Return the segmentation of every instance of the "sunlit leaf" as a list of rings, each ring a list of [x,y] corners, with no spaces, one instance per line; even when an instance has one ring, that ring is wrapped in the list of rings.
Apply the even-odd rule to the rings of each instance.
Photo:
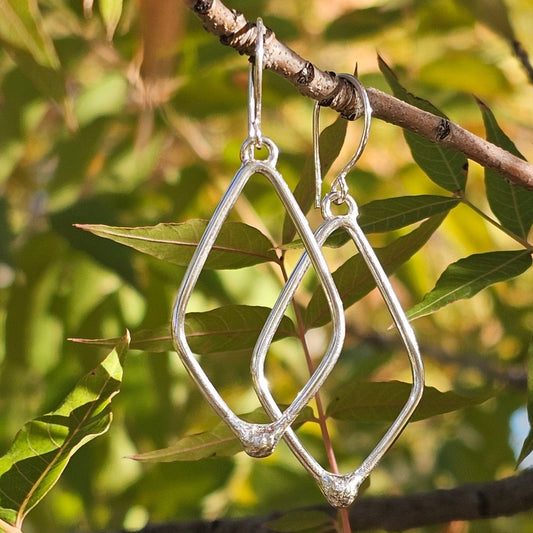
[[[319,148],[322,174],[324,177],[339,154],[344,143],[344,139],[346,134],[347,121],[339,116],[335,122],[323,130],[319,138]],[[315,197],[315,176],[313,155],[311,154],[306,161],[299,181],[294,191],[294,195],[303,212],[307,213],[310,208],[313,204]],[[290,242],[296,234],[295,226],[287,214],[284,221],[282,242],[285,244]]]
[[[445,218],[446,214],[440,214],[431,218],[407,235],[401,237],[386,247],[376,250],[377,255],[385,271],[389,275],[414,255],[428,240]],[[376,286],[375,280],[369,270],[360,254],[357,254],[346,262],[333,273],[333,278],[337,286],[346,309],[367,294]],[[328,304],[322,290],[317,289],[313,295],[306,310],[305,322],[310,327],[315,327],[326,324],[330,319]]]
[[[98,225],[80,224],[75,226],[99,236],[125,245],[168,262],[183,266],[187,266],[190,262],[197,245],[207,226],[207,220],[190,220],[179,224],[164,223],[153,226],[127,228]],[[271,241],[258,230],[248,225],[238,222],[225,222],[219,234],[205,265],[205,269],[237,269],[265,262],[278,260]]]
[[[476,19],[485,24],[501,36],[510,41],[514,41],[515,35],[509,16],[508,9],[503,0],[455,0],[462,6],[470,11]]]
[[[38,65],[56,70],[60,69],[59,61],[51,39],[43,29],[42,20],[36,0],[0,0],[0,39],[12,47],[28,53]]]
[[[435,215],[449,211],[460,203],[459,198],[431,195],[421,195],[417,196],[405,196],[373,201],[360,207],[358,221],[365,234],[372,233],[393,231],[410,225]],[[337,230],[327,240],[325,244],[334,247],[343,245],[350,239],[349,235],[341,230]]]
[[[419,79],[426,84],[443,89],[450,89],[454,91],[461,91],[467,93],[475,93],[482,96],[493,97],[496,93],[509,91],[510,85],[504,73],[496,65],[489,63],[481,56],[463,51],[457,52],[451,51],[422,67],[419,73]]]
[[[53,43],[43,26],[43,22],[36,0],[0,0],[0,42],[5,50],[9,52],[21,70],[34,84],[41,92],[63,104],[66,118],[71,127],[75,125],[70,102],[66,97],[64,76],[61,70],[59,60]]]
[[[37,418],[25,424],[16,437],[11,447],[4,456],[0,458],[0,518],[13,525],[20,528],[27,513],[47,494],[57,481],[71,457],[79,448],[91,440],[107,431],[111,422],[111,400],[119,392],[122,379],[124,359],[128,349],[129,335],[127,335],[99,366],[82,378],[57,410]]]
[[[131,458],[139,461],[148,462],[194,461],[207,458],[230,456],[242,451],[242,446],[225,422],[220,422],[212,430],[184,437],[168,448],[131,456]],[[256,423],[266,423],[271,421],[260,407],[253,412],[240,416],[245,420]],[[305,407],[292,426],[296,428],[306,422],[315,420],[312,407]]]
[[[336,40],[355,40],[368,37],[378,33],[380,34],[389,26],[402,20],[402,8],[387,9],[380,6],[354,10],[344,14],[332,22],[326,27],[325,34],[326,39],[331,41]]]
[[[391,381],[387,382],[352,382],[341,387],[337,390],[326,411],[327,416],[340,420],[348,420],[360,422],[392,422],[406,403],[411,390],[411,384],[398,381]],[[452,391],[442,392],[433,387],[425,386],[423,397],[412,417],[412,421],[420,420],[466,407],[482,403],[492,397],[494,393],[485,393],[469,397],[458,394]]]
[[[412,132],[404,130],[404,136],[410,148],[413,158],[430,179],[448,191],[454,192],[463,190],[466,184],[468,163],[466,157],[460,153],[444,147]],[[398,98],[420,109],[427,111],[443,118],[442,124],[445,130],[447,122],[447,117],[431,103],[415,96],[407,91],[400,83],[396,75],[383,59],[379,57],[379,66],[394,94]]]
[[[269,308],[256,306],[231,305],[204,312],[187,313],[186,317],[185,328],[188,341],[191,348],[196,354],[216,354],[253,349],[260,333],[271,311]],[[160,352],[174,350],[171,337],[170,324],[156,328],[132,332],[130,348],[150,352]],[[274,340],[296,335],[295,327],[292,321],[284,316],[275,335]],[[70,339],[76,342],[105,346],[111,346],[116,344],[116,338],[108,339]]]
[[[470,298],[485,288],[495,283],[508,280],[519,275],[528,269],[532,263],[531,253],[525,249],[516,251],[498,251],[472,255],[462,259],[448,266],[438,280],[434,288],[426,294],[421,302],[410,309],[406,316],[412,320],[432,313],[446,305],[460,299]]]
[[[332,516],[323,511],[313,510],[296,510],[285,513],[281,517],[266,523],[269,531],[284,533],[295,532],[304,532],[314,528],[320,528],[328,526],[328,530],[334,528],[335,522]]]
[[[528,419],[530,427],[529,432],[522,446],[517,462],[517,466],[521,464],[533,451],[533,342],[530,342],[528,357],[528,392],[527,409]]]
[[[111,42],[121,17],[123,5],[123,0],[99,0],[99,9],[106,28],[107,37]]]
[[[113,72],[103,77],[88,87],[77,97],[74,108],[78,121],[81,126],[88,124],[98,118],[106,115],[113,116],[121,112],[127,101],[127,92],[128,86],[127,81],[124,76],[117,72]]]
[[[513,185],[492,169],[485,168],[485,181],[487,192],[487,197],[491,209],[503,226],[526,240],[533,222],[533,191]],[[488,140],[520,158],[525,159],[508,136],[500,128],[492,111],[482,101],[477,100],[482,113]]]

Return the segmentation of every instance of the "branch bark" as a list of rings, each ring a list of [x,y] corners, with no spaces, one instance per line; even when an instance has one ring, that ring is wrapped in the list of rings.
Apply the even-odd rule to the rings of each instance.
[[[533,508],[533,470],[527,470],[519,475],[492,482],[467,484],[448,490],[439,490],[411,495],[375,498],[363,498],[357,501],[350,510],[350,520],[353,531],[364,531],[378,529],[388,531],[400,531],[412,528],[445,523],[453,521],[478,520],[514,515]],[[149,525],[137,533],[265,533],[269,531],[267,523],[283,514],[278,512],[267,516],[207,521],[202,520],[169,524]],[[334,515],[335,510],[326,506],[316,506],[305,509],[322,511]]]
[[[424,111],[374,88],[366,88],[373,109],[375,117],[423,136],[440,145],[457,150],[483,166],[496,171],[505,179],[518,186],[533,190],[533,165],[496,146],[453,123],[432,114]],[[297,88],[302,95],[309,97],[337,111],[345,118],[353,120],[362,114],[362,105],[352,85],[344,79],[338,78],[334,72],[323,71],[279,41],[271,30],[267,29],[265,40],[265,52],[264,67],[282,76]],[[205,29],[219,38],[222,44],[230,46],[242,54],[254,56],[257,31],[254,24],[247,21],[243,14],[227,8],[221,0],[182,0],[196,15],[202,22]]]

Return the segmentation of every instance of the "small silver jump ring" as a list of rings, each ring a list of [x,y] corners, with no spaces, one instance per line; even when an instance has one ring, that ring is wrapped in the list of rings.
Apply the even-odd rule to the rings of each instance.
[[[324,198],[321,204],[321,210],[324,220],[328,220],[338,216],[332,213],[331,204],[340,205],[345,204],[348,209],[347,215],[357,217],[359,212],[357,203],[351,195],[347,194],[343,196],[341,202],[341,194],[337,191],[330,191]]]
[[[244,163],[256,162],[263,163],[271,167],[275,168],[278,160],[279,153],[279,149],[275,143],[268,137],[262,137],[258,146],[258,140],[251,137],[244,141],[241,147],[240,153],[241,161]],[[256,159],[254,155],[254,149],[265,147],[268,151],[268,156],[264,159]]]

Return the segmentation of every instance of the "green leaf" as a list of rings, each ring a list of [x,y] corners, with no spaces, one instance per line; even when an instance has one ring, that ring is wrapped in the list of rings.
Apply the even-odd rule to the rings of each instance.
[[[409,234],[401,237],[386,247],[376,250],[377,255],[385,271],[389,275],[414,255],[427,241],[436,230],[447,215],[445,214],[436,215],[429,219]],[[345,308],[347,308],[367,294],[377,285],[361,255],[357,254],[346,262],[333,273],[333,278],[337,286]],[[317,327],[325,324],[330,320],[329,310],[326,299],[322,290],[317,288],[312,297],[306,311],[305,321],[308,327]]]
[[[112,39],[121,17],[123,6],[123,0],[99,0],[99,9],[106,28],[107,38],[110,42]]]
[[[347,121],[339,116],[336,121],[321,132],[319,139],[319,148],[322,173],[324,177],[342,149],[346,133]],[[301,177],[294,191],[294,195],[303,212],[307,213],[313,204],[315,197],[315,179],[314,158],[312,153],[305,162]],[[295,236],[296,230],[290,216],[287,215],[284,221],[282,239],[283,244],[289,243]]]
[[[0,0],[0,42],[9,53],[25,75],[29,77],[38,89],[46,95],[64,104],[65,113],[70,125],[74,127],[74,120],[71,110],[71,103],[66,99],[65,82],[58,57],[51,39],[44,29],[41,15],[36,0]]]
[[[358,221],[365,233],[386,232],[402,228],[435,215],[448,212],[460,203],[459,199],[451,197],[432,195],[421,195],[417,196],[408,196],[391,198],[383,200],[377,200],[361,206]]]
[[[533,342],[530,342],[528,357],[528,392],[527,411],[530,428],[529,432],[524,442],[517,461],[517,468],[524,459],[530,455],[533,450]]]
[[[271,310],[265,307],[238,305],[229,305],[206,312],[189,313],[186,315],[185,330],[192,351],[198,354],[218,354],[253,349]],[[130,348],[150,352],[174,351],[171,337],[170,326],[166,325],[157,328],[142,330],[132,333]],[[296,335],[295,327],[290,318],[284,316],[275,335],[274,340]],[[116,345],[117,338],[109,339],[69,339],[80,343],[107,346]]]
[[[358,221],[365,234],[392,231],[399,229],[441,213],[446,213],[460,203],[459,199],[450,197],[431,195],[421,195],[417,196],[405,196],[373,201],[360,207]],[[349,241],[350,237],[345,231],[337,230],[326,241],[326,246],[338,247]]]
[[[76,227],[127,246],[165,261],[186,267],[190,262],[197,245],[207,226],[207,221],[195,219],[182,223],[163,223],[155,226],[135,227],[116,227],[101,225],[80,224]],[[279,261],[271,241],[258,230],[248,225],[238,222],[225,222],[219,234],[205,265],[205,269],[238,269],[269,261]]]
[[[122,366],[128,348],[129,333],[98,367],[82,378],[57,410],[37,418],[25,424],[16,437],[10,449],[0,460],[0,519],[20,528],[27,514],[49,491],[56,483],[71,457],[80,447],[108,430],[112,417],[110,404],[112,399],[120,390],[123,370]]]
[[[386,27],[398,22],[402,19],[403,11],[401,8],[393,9],[387,9],[382,6],[354,10],[342,15],[327,26],[325,32],[326,39],[330,41],[343,40],[354,40],[369,37],[376,34],[382,34]]]
[[[391,422],[396,418],[408,399],[411,389],[411,384],[398,381],[388,382],[351,382],[339,388],[327,408],[326,415],[335,419],[362,422]],[[411,420],[415,421],[450,412],[469,406],[480,404],[492,397],[494,393],[479,394],[471,397],[463,396],[451,391],[443,393],[435,388],[425,386],[423,397]]]
[[[476,19],[485,24],[495,32],[506,39],[512,41],[516,38],[509,16],[508,9],[503,0],[470,0],[466,1],[460,0],[455,0],[458,4],[467,9],[473,14]]]
[[[207,458],[231,456],[242,451],[242,447],[237,439],[225,422],[220,422],[212,430],[188,436],[183,437],[170,447],[141,454],[130,456],[131,459],[146,462],[194,461]],[[266,423],[270,421],[263,409],[259,408],[252,412],[241,416],[245,420],[256,423]],[[308,421],[315,420],[312,407],[306,407],[299,415],[293,427],[297,427]]]
[[[323,511],[307,510],[295,510],[284,514],[279,518],[267,522],[266,525],[269,531],[284,533],[287,532],[304,532],[312,528],[317,528],[329,526],[329,529],[334,528],[335,523],[332,516]]]
[[[462,191],[466,185],[468,162],[464,155],[456,151],[446,148],[410,131],[404,130],[404,135],[412,154],[413,158],[430,179],[445,189],[452,192]],[[418,108],[443,118],[442,125],[444,130],[448,122],[447,117],[431,103],[415,96],[407,91],[400,83],[396,75],[380,56],[379,66],[394,94],[398,98]]]
[[[58,58],[51,39],[43,28],[42,20],[36,0],[0,0],[0,39],[6,44],[13,48],[27,52],[37,64],[57,71],[60,66]]]
[[[449,51],[433,61],[428,63],[421,68],[418,76],[420,81],[441,90],[448,89],[455,91],[461,91],[468,94],[475,93],[482,96],[490,97],[503,92],[508,93],[510,89],[510,84],[503,71],[493,64],[487,62],[483,55],[461,51]]]
[[[408,319],[415,319],[432,313],[446,305],[460,299],[470,298],[483,289],[495,283],[508,280],[519,275],[528,269],[532,263],[531,253],[525,249],[516,251],[498,251],[472,255],[462,259],[448,266],[438,280],[434,288],[424,296],[423,300],[407,312]]]
[[[509,182],[494,170],[485,168],[485,181],[487,192],[487,198],[492,211],[504,227],[523,239],[527,239],[530,230],[533,223],[533,191],[516,186]],[[478,104],[482,113],[488,140],[520,158],[525,159],[508,136],[500,128],[492,111],[482,102],[478,99]]]

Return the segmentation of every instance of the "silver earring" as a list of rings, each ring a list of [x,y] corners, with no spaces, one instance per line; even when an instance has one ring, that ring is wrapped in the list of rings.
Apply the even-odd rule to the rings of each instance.
[[[357,222],[358,210],[356,202],[349,194],[345,178],[364,150],[368,138],[372,111],[365,89],[354,76],[344,74],[340,76],[350,81],[358,92],[363,102],[365,123],[360,144],[355,154],[334,180],[330,191],[320,202],[320,192],[322,180],[318,147],[319,105],[315,105],[313,129],[316,181],[318,204],[321,208],[324,221],[315,234],[318,244],[322,245],[330,234],[337,229],[344,228],[351,237],[373,276],[406,347],[412,370],[413,384],[408,400],[398,416],[374,449],[358,468],[346,474],[332,473],[323,468],[304,447],[293,430],[289,426],[283,438],[296,457],[314,478],[330,504],[336,507],[346,507],[353,503],[362,484],[403,430],[422,397],[424,384],[424,368],[414,333],[378,259]],[[308,255],[304,253],[287,282],[284,290],[275,304],[256,345],[252,362],[255,390],[263,406],[273,420],[279,419],[281,413],[269,389],[264,370],[266,354],[274,333],[289,303],[295,288],[299,284],[310,264]],[[338,205],[345,204],[348,211],[345,215],[333,215],[331,207],[333,202]]]
[[[272,453],[276,445],[301,411],[316,394],[336,362],[342,348],[345,333],[344,314],[342,303],[320,248],[304,215],[283,178],[276,168],[279,150],[272,140],[261,134],[261,93],[264,27],[260,18],[257,24],[257,44],[254,64],[250,66],[249,79],[249,135],[241,147],[241,166],[212,216],[188,266],[174,303],[172,318],[172,335],[175,348],[187,370],[210,405],[226,423],[240,441],[246,453],[254,457],[264,457]],[[272,185],[289,214],[303,242],[309,257],[323,286],[330,309],[335,331],[327,353],[319,367],[285,412],[278,411],[274,420],[267,424],[255,424],[243,420],[232,411],[211,382],[194,355],[187,341],[185,330],[185,316],[188,303],[201,272],[223,224],[250,177],[255,174],[263,174]],[[255,159],[255,149],[266,148],[268,155],[265,160]],[[276,321],[275,317],[269,327]]]

